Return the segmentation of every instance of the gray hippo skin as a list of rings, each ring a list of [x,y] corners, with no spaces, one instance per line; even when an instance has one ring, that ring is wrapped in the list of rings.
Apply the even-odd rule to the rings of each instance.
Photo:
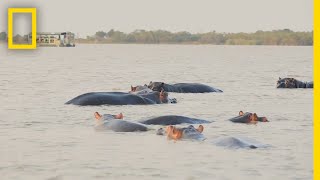
[[[186,93],[201,93],[218,92],[222,92],[222,90],[217,89],[203,84],[197,83],[183,83],[171,84],[167,84],[163,82],[150,82],[148,86],[148,88],[152,89],[154,91],[159,91],[163,90],[167,92]]]
[[[167,129],[162,128],[158,129],[156,134],[159,135],[166,135],[168,139],[179,140],[195,140],[202,141],[206,139],[202,133],[204,128],[201,124],[197,129],[192,125],[187,126],[189,127],[178,128],[173,126],[169,126],[165,128]]]
[[[146,84],[143,86],[139,85],[134,87],[131,85],[131,89],[130,93],[139,95],[141,94],[145,94],[153,92],[153,90],[149,89],[147,85]]]
[[[181,116],[172,115],[169,115],[165,116],[161,116],[153,118],[148,119],[146,120],[140,121],[140,123],[148,125],[169,125],[186,124],[202,124],[211,123],[211,121],[204,120],[200,119],[192,118]]]
[[[93,92],[89,93],[86,93],[76,97],[65,103],[67,104],[71,104],[76,105],[85,106],[92,105],[90,106],[99,105],[139,105],[156,104],[156,102],[147,98],[132,94],[128,93],[118,92]]]
[[[232,121],[230,122],[239,123],[250,123],[265,122],[269,122],[267,118],[265,117],[258,117],[256,113],[252,113],[248,112],[244,113],[241,111],[240,111],[238,116],[237,116],[228,120]]]
[[[279,80],[277,82],[277,88],[313,88],[313,81],[307,82],[303,82],[298,80],[294,78],[280,78],[279,76]]]
[[[122,120],[123,115],[121,114],[122,117],[116,117],[118,115],[113,115],[107,114],[101,115],[97,112],[93,115],[95,115],[96,121],[95,129],[99,131],[107,130],[111,130],[117,132],[129,132],[142,131],[146,131],[149,129],[143,125],[126,121]]]
[[[129,93],[135,94],[152,100],[156,102],[157,104],[166,103],[177,103],[177,102],[176,98],[169,98],[167,92],[163,91],[157,92],[159,91],[154,91],[148,88],[147,85],[141,86],[140,85],[133,87],[132,85],[131,87],[131,91]]]
[[[250,116],[253,114],[251,113],[247,112],[242,115],[240,115],[236,117],[229,119],[231,122],[238,123],[250,123]]]
[[[149,92],[144,94],[139,94],[139,96],[141,96],[145,98],[147,98],[151,100],[152,100],[158,104],[167,103],[177,103],[177,100],[175,98],[171,99],[168,97],[168,93],[163,91],[159,92],[155,91],[151,91],[153,92]]]
[[[247,138],[235,137],[221,137],[216,139],[212,142],[217,146],[221,146],[227,148],[233,149],[246,148],[250,149],[263,148],[269,147],[271,145],[262,144],[252,139]]]

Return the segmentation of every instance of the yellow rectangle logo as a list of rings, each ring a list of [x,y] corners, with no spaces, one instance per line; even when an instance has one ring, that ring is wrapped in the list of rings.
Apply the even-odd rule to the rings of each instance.
[[[36,8],[8,8],[8,49],[36,49],[37,47],[36,40],[37,28],[37,19]],[[31,13],[32,25],[32,33],[31,31],[32,39],[31,44],[14,44],[13,41],[13,14],[15,13]]]

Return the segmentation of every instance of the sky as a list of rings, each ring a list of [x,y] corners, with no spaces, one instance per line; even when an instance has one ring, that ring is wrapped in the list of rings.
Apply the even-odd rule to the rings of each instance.
[[[180,31],[188,31],[194,33],[199,32],[199,33],[212,31],[223,32],[253,32],[260,30],[291,29],[295,31],[313,31],[313,0],[92,0],[88,1],[72,0],[0,0],[0,31],[7,31],[7,7],[36,7],[38,15],[38,32],[50,32],[71,31],[82,37],[87,35],[91,35],[100,30],[107,31],[114,29],[126,32],[131,32],[137,29],[154,30],[162,29],[175,32]],[[17,33],[25,33],[31,27],[22,22],[28,18],[19,18],[14,27],[18,26],[14,32]]]

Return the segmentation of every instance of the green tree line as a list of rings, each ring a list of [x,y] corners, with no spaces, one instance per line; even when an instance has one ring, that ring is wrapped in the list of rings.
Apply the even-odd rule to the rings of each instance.
[[[163,30],[150,31],[142,30],[137,30],[130,33],[126,33],[112,29],[109,31],[99,31],[92,35],[85,38],[81,38],[77,39],[77,42],[82,43],[126,43],[149,44],[203,44],[226,45],[282,45],[305,46],[313,46],[313,32],[295,32],[288,29],[268,31],[257,31],[253,33],[219,33],[214,31],[205,33],[191,33],[184,31],[179,32],[175,32],[175,33]]]
[[[150,31],[142,30],[137,30],[130,33],[126,33],[112,29],[108,31],[99,31],[94,34],[85,38],[77,38],[76,41],[78,43],[95,43],[99,44],[108,43],[115,43],[150,44],[203,44],[226,45],[281,45],[304,46],[313,46],[313,32],[295,32],[289,29],[278,30],[268,31],[257,31],[253,33],[219,33],[214,31],[205,33],[190,33],[185,31],[177,32],[171,32],[163,30]],[[16,35],[14,38],[15,42],[27,41],[27,36]],[[0,41],[7,41],[7,34],[4,32],[0,32]]]

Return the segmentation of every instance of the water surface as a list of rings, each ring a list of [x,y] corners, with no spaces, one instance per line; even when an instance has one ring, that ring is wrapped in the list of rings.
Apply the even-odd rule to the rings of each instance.
[[[313,94],[312,89],[276,89],[275,85],[278,77],[292,76],[304,81],[312,80],[312,47],[235,46],[187,45],[79,45],[75,48],[40,48],[35,51],[7,51],[5,45],[0,45],[0,171],[1,179],[186,179],[312,179],[312,146],[313,124],[312,120]],[[68,100],[83,93],[97,91],[130,91],[130,85],[146,84],[150,81],[164,81],[169,83],[182,82],[196,82],[203,83],[222,89],[225,93],[195,94],[169,94],[178,99],[178,104],[139,106],[115,106],[81,107],[63,104]],[[167,141],[165,137],[156,136],[154,130],[143,133],[128,133],[98,132],[94,131],[93,114],[96,111],[103,113],[124,113],[125,120],[136,121],[147,117],[172,114],[201,118],[216,121],[205,126],[204,133],[208,140],[201,142],[182,141],[178,142]],[[240,136],[247,137],[272,146],[264,149],[227,149],[211,144],[214,139],[224,136]],[[268,117],[271,122],[254,125],[233,124],[226,120],[237,115],[239,110],[255,112]]]

